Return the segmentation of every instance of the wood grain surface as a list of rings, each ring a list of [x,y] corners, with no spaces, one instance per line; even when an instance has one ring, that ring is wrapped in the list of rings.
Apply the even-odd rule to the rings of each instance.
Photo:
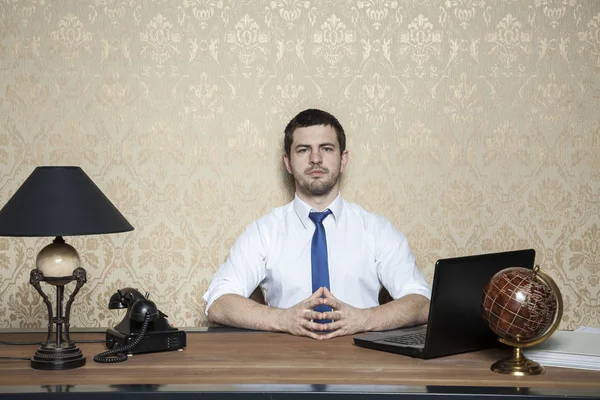
[[[103,384],[347,384],[433,386],[487,386],[573,388],[600,388],[600,371],[590,371],[548,367],[544,375],[529,377],[514,377],[497,374],[490,371],[491,364],[509,354],[507,349],[495,349],[425,360],[361,348],[354,345],[351,337],[320,341],[277,333],[251,332],[220,333],[199,332],[187,334],[188,347],[182,351],[134,355],[127,362],[115,364],[97,364],[92,357],[106,349],[102,343],[80,343],[79,346],[87,358],[87,364],[81,368],[64,371],[43,371],[31,369],[28,361],[0,361],[0,385]],[[0,356],[31,357],[38,347],[34,345],[21,346],[0,344]],[[0,341],[30,341],[43,339],[43,334],[0,334]],[[103,339],[103,333],[74,333],[72,340],[86,340]]]

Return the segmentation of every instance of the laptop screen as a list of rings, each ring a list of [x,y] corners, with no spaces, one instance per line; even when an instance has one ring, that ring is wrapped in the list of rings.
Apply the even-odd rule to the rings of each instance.
[[[432,293],[424,348],[403,346],[390,338],[413,331],[414,327],[355,336],[354,340],[356,344],[365,347],[425,358],[430,358],[487,348],[498,345],[498,341],[483,319],[481,309],[481,302],[484,287],[495,274],[503,269],[511,267],[521,267],[532,269],[535,261],[535,251],[532,249],[441,259],[435,265]]]
[[[435,267],[427,335],[426,342],[426,354],[435,356],[489,347],[497,343],[497,339],[482,317],[481,302],[484,287],[495,274],[505,268],[516,267],[533,268],[535,253],[533,249],[442,259],[437,262]]]

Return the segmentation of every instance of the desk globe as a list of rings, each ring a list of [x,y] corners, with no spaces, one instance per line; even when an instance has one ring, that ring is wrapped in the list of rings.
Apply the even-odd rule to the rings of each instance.
[[[507,268],[495,274],[484,288],[482,299],[482,310],[483,318],[494,333],[499,336],[499,341],[515,348],[512,357],[498,361],[492,365],[491,370],[498,373],[520,376],[542,374],[545,370],[543,366],[523,356],[522,348],[532,346],[540,343],[552,335],[561,321],[563,310],[562,296],[556,283],[536,265],[533,270],[519,267]]]

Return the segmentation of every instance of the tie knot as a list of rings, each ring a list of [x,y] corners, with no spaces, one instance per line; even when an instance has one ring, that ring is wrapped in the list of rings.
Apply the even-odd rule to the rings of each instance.
[[[316,224],[321,224],[326,217],[332,213],[331,210],[328,209],[322,212],[313,212],[309,213],[309,218]]]

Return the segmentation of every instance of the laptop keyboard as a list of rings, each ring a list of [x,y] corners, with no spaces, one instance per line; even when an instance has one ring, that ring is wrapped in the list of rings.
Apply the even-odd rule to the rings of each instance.
[[[424,345],[426,336],[424,332],[416,332],[416,333],[397,336],[381,339],[385,342],[390,342],[398,344],[411,346],[420,345]]]

